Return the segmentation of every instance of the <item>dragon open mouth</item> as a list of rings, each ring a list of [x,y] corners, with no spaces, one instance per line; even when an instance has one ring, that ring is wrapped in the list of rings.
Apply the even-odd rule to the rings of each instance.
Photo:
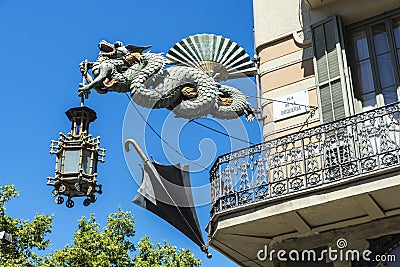
[[[100,54],[105,56],[110,55],[112,55],[116,50],[114,45],[104,40],[101,40],[98,45],[100,52]]]

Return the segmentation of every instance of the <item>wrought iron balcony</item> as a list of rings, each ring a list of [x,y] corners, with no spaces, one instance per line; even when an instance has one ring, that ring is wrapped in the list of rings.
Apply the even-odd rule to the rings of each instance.
[[[220,156],[216,161],[210,172],[211,194],[211,214],[213,215],[222,211],[256,203],[265,203],[282,198],[305,194],[344,182],[349,182],[396,169],[400,167],[400,102],[386,106],[295,133]]]

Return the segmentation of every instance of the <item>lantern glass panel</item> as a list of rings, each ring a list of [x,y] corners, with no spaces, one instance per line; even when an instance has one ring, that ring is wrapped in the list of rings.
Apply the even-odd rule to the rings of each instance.
[[[83,149],[82,162],[82,168],[84,173],[89,174],[90,170],[91,155],[91,151],[87,150],[88,149]]]
[[[73,172],[78,172],[79,170],[79,169],[80,149],[70,149],[72,150],[67,150],[65,151],[64,166],[64,173]]]
[[[80,129],[81,125],[81,121],[79,118],[76,122],[75,135],[79,135],[81,131],[81,127]]]
[[[98,162],[97,158],[97,155],[96,152],[93,160],[92,174],[98,173],[97,172],[97,166]]]
[[[62,154],[58,154],[57,157],[57,171],[60,171],[61,173],[62,163]]]

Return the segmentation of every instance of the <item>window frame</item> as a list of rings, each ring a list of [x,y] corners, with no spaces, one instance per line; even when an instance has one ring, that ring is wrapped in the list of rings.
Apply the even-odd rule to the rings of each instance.
[[[398,101],[400,101],[400,61],[397,52],[394,31],[393,20],[400,19],[400,9],[395,9],[353,24],[347,25],[345,28],[345,47],[348,52],[347,54],[353,85],[353,96],[354,94],[353,102],[356,114],[363,112],[362,101],[361,99],[362,93],[360,89],[360,80],[357,71],[356,62],[362,62],[356,59],[353,43],[353,38],[352,36],[355,32],[364,30],[366,32],[366,36],[368,47],[369,58],[371,66],[372,76],[377,108],[385,105],[382,90],[389,87],[382,88],[380,84],[380,80],[377,57],[373,40],[372,27],[381,23],[384,22],[389,48],[389,53],[391,57],[391,61],[394,74],[394,79],[397,95]]]

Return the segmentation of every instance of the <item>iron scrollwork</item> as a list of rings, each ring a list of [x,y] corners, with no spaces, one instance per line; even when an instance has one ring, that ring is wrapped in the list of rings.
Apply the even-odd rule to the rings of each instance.
[[[213,214],[228,209],[261,201],[265,201],[317,187],[322,187],[327,184],[390,168],[400,163],[400,102],[399,102],[352,116],[326,124],[321,125],[223,155],[219,157],[210,172],[212,198],[211,213]]]

